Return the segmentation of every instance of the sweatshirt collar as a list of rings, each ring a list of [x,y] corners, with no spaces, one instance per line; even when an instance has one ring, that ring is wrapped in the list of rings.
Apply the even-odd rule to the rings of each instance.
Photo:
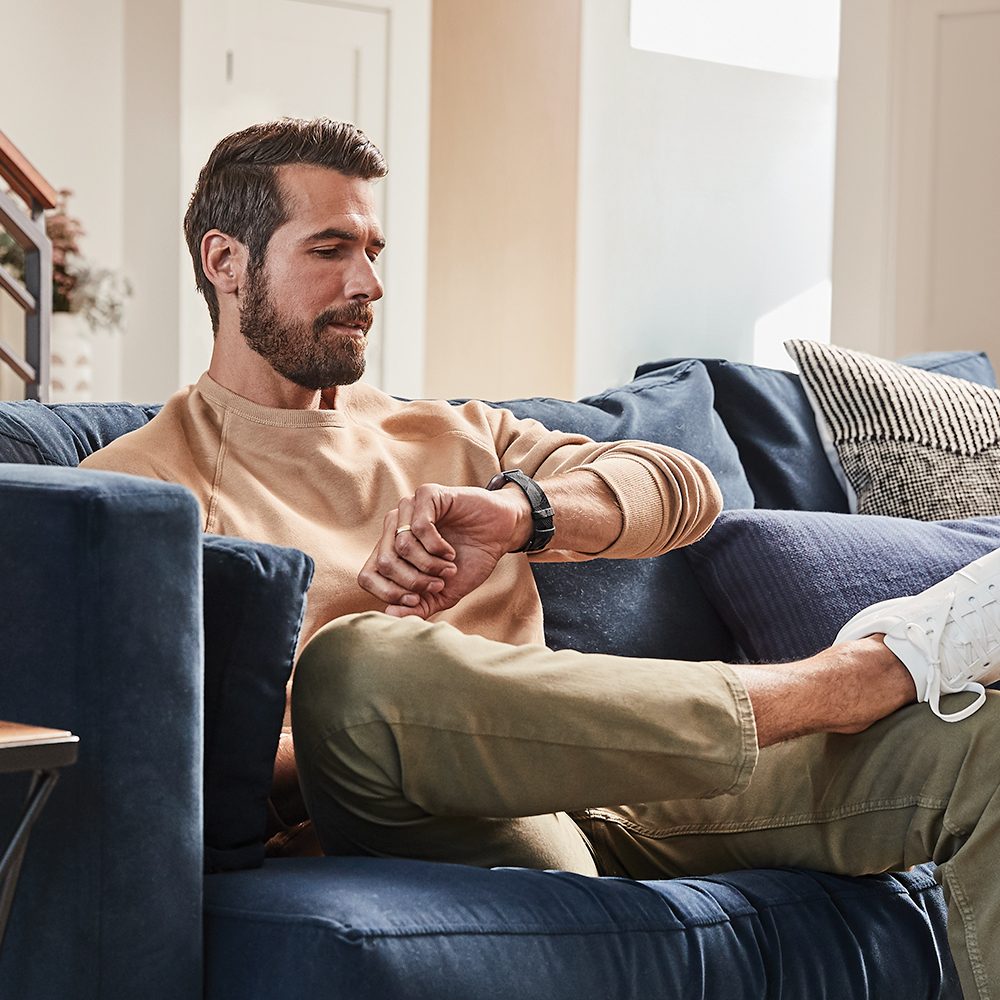
[[[235,415],[252,422],[269,426],[282,427],[335,427],[344,426],[343,414],[338,409],[287,409],[262,406],[223,387],[205,372],[195,386],[197,392],[216,405]]]

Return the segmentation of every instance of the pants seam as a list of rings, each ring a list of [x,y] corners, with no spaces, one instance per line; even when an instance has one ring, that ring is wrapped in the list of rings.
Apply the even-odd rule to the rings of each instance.
[[[988,979],[979,946],[976,925],[971,907],[959,882],[955,877],[950,865],[947,874],[948,888],[952,899],[960,912],[965,929],[965,948],[975,980],[980,1000],[990,1000],[991,996]]]
[[[942,809],[947,804],[941,800],[918,796],[912,797],[873,800],[829,811],[762,817],[754,820],[723,822],[711,824],[691,824],[661,828],[647,826],[607,808],[592,808],[585,811],[587,818],[613,823],[641,836],[662,840],[694,834],[733,833],[826,823],[874,812],[918,807],[923,808]]]

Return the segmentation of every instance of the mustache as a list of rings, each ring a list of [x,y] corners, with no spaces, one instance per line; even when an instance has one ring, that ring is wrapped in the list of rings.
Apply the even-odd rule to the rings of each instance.
[[[314,335],[318,338],[324,329],[331,324],[358,324],[367,336],[374,319],[373,305],[369,302],[352,302],[345,306],[334,307],[324,311],[314,320],[313,327]]]

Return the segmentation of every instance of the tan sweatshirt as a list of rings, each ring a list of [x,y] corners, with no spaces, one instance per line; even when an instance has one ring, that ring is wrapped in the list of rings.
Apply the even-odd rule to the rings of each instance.
[[[309,593],[303,642],[324,624],[344,614],[385,607],[357,584],[357,575],[379,539],[384,515],[422,483],[484,487],[499,470],[517,468],[538,479],[582,466],[601,478],[614,493],[623,515],[624,528],[616,542],[597,556],[613,558],[645,558],[694,541],[706,532],[721,508],[721,494],[710,472],[691,456],[661,445],[632,441],[598,444],[583,436],[549,431],[539,423],[475,401],[457,407],[442,401],[401,402],[363,383],[338,389],[335,410],[293,410],[262,407],[225,389],[205,374],[197,384],[177,392],[149,424],[116,440],[81,463],[84,467],[128,473],[184,484],[201,503],[204,531],[296,547],[314,557],[317,572]],[[514,644],[544,642],[542,611],[526,554],[508,554],[482,586],[438,617],[465,631]],[[529,558],[544,561],[594,558],[576,553],[546,550]]]

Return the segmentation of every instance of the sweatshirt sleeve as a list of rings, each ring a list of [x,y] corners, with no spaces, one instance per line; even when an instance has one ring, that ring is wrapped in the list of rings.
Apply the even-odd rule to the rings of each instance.
[[[648,558],[694,542],[704,536],[722,508],[722,494],[712,474],[703,463],[681,451],[658,443],[625,440],[600,444],[580,435],[549,431],[535,420],[519,420],[507,411],[495,411],[499,414],[494,428],[501,468],[518,468],[542,482],[545,478],[581,468],[598,477],[611,491],[622,513],[623,529],[617,540],[602,552],[587,554],[548,549],[531,556],[532,561],[562,561],[595,558]]]

